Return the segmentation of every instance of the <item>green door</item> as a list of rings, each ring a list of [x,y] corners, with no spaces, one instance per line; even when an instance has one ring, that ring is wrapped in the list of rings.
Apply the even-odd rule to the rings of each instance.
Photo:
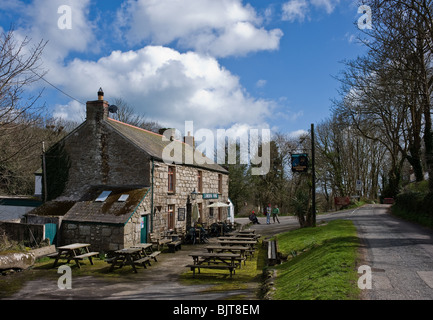
[[[141,216],[141,243],[147,243],[147,215],[143,216]]]
[[[49,223],[45,224],[45,238],[48,238],[51,244],[55,243],[56,239],[57,229],[57,224],[52,223]]]

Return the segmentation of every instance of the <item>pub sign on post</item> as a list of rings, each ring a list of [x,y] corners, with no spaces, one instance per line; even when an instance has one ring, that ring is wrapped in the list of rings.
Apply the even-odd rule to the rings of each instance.
[[[307,172],[308,170],[308,155],[306,154],[292,154],[291,156],[292,172]]]

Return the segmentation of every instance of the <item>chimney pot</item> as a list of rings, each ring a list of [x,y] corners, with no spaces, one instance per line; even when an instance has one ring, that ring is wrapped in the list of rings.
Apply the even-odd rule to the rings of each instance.
[[[98,100],[104,100],[104,93],[101,87],[98,92]]]

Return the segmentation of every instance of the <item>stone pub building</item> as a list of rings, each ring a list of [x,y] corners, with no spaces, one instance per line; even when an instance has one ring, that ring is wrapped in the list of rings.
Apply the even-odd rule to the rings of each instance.
[[[166,133],[166,138],[161,135],[109,118],[109,103],[104,100],[103,93],[100,88],[98,100],[86,102],[86,120],[69,134],[46,152],[43,158],[46,183],[43,188],[48,201],[39,207],[27,214],[27,223],[54,223],[57,227],[56,244],[61,245],[79,242],[90,243],[93,250],[105,251],[114,250],[135,244],[149,242],[150,233],[161,234],[170,230],[184,231],[193,224],[192,210],[193,206],[198,206],[200,222],[208,225],[220,221],[227,221],[227,208],[207,208],[214,202],[228,202],[228,172],[216,163],[207,162],[203,164],[181,162],[177,163],[166,163],[163,158],[164,147],[174,143],[184,155],[191,151],[196,155],[198,151],[194,150],[192,137],[185,137],[185,142],[175,140]],[[190,195],[195,191],[198,195],[194,201]]]

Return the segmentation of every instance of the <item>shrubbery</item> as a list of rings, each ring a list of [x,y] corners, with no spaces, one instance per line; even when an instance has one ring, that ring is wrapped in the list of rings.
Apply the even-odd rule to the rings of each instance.
[[[427,181],[423,181],[423,182],[411,184],[401,193],[396,197],[395,202],[392,208],[392,212],[396,215],[412,221],[414,221],[433,228],[433,195],[428,192]]]

